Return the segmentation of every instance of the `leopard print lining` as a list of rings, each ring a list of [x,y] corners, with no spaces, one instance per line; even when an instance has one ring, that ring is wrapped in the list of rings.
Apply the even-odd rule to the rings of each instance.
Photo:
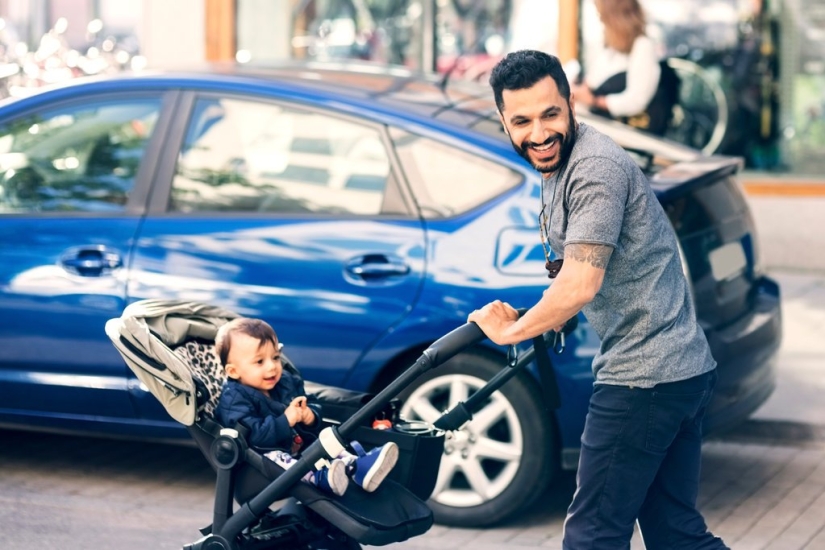
[[[174,349],[174,353],[180,357],[189,368],[198,389],[197,404],[197,411],[199,419],[203,415],[210,419],[214,418],[214,412],[218,403],[223,385],[226,379],[226,374],[214,350],[214,345],[198,341],[190,341]]]

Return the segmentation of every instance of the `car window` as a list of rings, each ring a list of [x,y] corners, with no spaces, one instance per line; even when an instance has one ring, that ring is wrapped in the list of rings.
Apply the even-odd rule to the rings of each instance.
[[[395,128],[390,132],[404,171],[413,186],[415,195],[423,216],[429,219],[443,218],[465,212],[518,185],[524,178],[516,171],[487,159],[430,139]]]
[[[375,215],[394,212],[393,202],[388,184],[392,178],[388,155],[379,129],[326,114],[278,104],[231,98],[204,98],[196,102],[176,169],[169,209],[180,212],[214,211]]]
[[[134,186],[141,159],[158,119],[162,101],[158,99],[101,100],[25,116],[0,126],[0,213],[43,212],[102,212],[123,211]]]

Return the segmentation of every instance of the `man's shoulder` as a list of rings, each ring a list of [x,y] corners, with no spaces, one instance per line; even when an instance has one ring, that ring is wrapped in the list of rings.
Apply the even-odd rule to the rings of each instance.
[[[623,148],[615,142],[612,138],[593,127],[584,123],[579,123],[579,130],[575,147],[570,159],[570,167],[579,170],[594,166],[594,163],[586,161],[597,159],[602,160],[615,168],[620,167],[626,171],[638,168],[636,164]]]
[[[588,154],[597,153],[604,155],[611,155],[624,151],[615,141],[606,134],[588,124],[583,122],[579,122],[577,138],[576,144],[579,152]]]

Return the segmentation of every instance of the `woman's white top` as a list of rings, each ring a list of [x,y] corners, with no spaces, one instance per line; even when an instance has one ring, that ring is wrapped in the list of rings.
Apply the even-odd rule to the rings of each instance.
[[[626,54],[606,47],[594,61],[592,67],[588,67],[585,82],[591,89],[595,89],[613,75],[627,71],[626,87],[623,92],[604,96],[609,111],[612,116],[633,116],[642,112],[649,104],[658,86],[661,70],[654,42],[648,37],[643,35],[636,38],[630,53]]]

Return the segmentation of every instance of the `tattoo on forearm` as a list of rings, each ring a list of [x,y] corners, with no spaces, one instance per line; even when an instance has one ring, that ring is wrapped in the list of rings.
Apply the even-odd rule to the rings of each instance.
[[[613,250],[610,246],[590,244],[572,244],[565,247],[565,257],[581,262],[587,262],[599,269],[606,269],[609,260]]]

